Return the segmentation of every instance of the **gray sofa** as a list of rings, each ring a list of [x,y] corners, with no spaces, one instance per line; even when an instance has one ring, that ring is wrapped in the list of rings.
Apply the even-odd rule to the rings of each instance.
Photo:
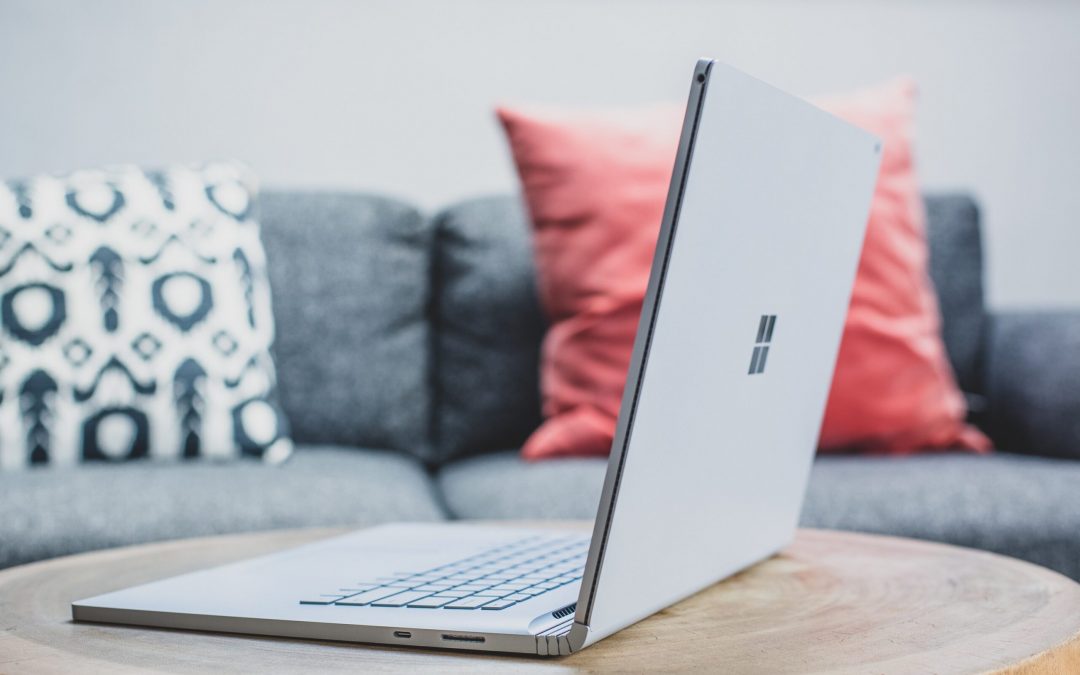
[[[389,198],[350,193],[270,192],[259,200],[279,331],[276,346],[281,395],[299,449],[291,460],[277,468],[253,462],[103,465],[0,474],[0,566],[122,544],[247,530],[459,518],[592,518],[607,463],[594,459],[524,463],[515,451],[540,419],[537,374],[538,349],[546,325],[537,301],[526,218],[516,197],[497,196],[460,203],[431,218]],[[1002,449],[989,457],[946,452],[909,458],[825,457],[816,461],[802,520],[805,525],[912,536],[986,549],[1041,563],[1080,580],[1080,353],[1080,313],[990,313],[984,308],[979,218],[975,202],[962,195],[929,196],[932,277],[941,297],[946,345],[962,387],[971,401],[974,419]]]

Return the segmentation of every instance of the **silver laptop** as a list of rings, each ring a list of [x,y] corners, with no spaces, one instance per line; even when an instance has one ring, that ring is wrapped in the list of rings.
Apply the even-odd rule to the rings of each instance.
[[[528,530],[473,524],[395,524],[368,529],[291,550],[81,600],[72,604],[74,620],[397,645],[554,655],[578,651],[784,548],[794,535],[834,367],[880,159],[879,140],[802,101],[722,64],[702,59],[696,67],[671,184],[597,516],[591,536],[576,531]]]

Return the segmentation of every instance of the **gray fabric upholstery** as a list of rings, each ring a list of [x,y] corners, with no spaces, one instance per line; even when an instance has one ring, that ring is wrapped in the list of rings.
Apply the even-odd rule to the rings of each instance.
[[[953,454],[892,458],[854,457],[820,458],[815,464],[802,517],[803,526],[854,530],[926,539],[992,551],[1041,564],[1080,581],[1080,462],[1044,459],[999,453],[987,456]]]
[[[943,321],[942,329],[943,339],[961,389],[970,394],[983,393],[982,366],[985,325],[983,278],[983,256],[980,229],[980,217],[977,205],[969,196],[961,194],[929,195],[926,200],[930,274],[939,299]]]
[[[988,427],[997,446],[1004,450],[1080,460],[1080,312],[1010,312],[991,316],[988,342],[987,381]]]
[[[260,196],[259,209],[272,289],[277,332],[275,348],[282,403],[298,443],[329,443],[401,450],[426,458],[430,407],[428,376],[429,333],[426,312],[429,296],[431,226],[413,207],[389,199],[353,193],[269,192]]]
[[[434,272],[435,302],[433,309],[436,414],[433,427],[440,460],[520,445],[540,421],[538,359],[545,321],[538,302],[529,230],[522,204],[512,197],[475,199],[450,208],[436,218],[436,244]]]
[[[820,457],[815,463],[801,521],[803,526],[862,531],[926,539],[989,550],[1039,563],[1080,580],[1080,462],[1030,458],[1002,453],[994,455],[943,454],[898,458],[866,457]],[[436,478],[452,517],[505,519],[526,518],[591,518],[595,516],[607,460],[587,459],[526,463],[514,452],[502,452],[451,463]]]
[[[89,550],[159,540],[243,531],[310,526],[352,525],[361,526],[398,520],[426,521],[443,519],[430,478],[416,461],[399,453],[351,448],[303,446],[282,466],[270,466],[252,461],[226,463],[155,464],[146,462],[0,473],[0,567]]]
[[[608,459],[589,458],[559,459],[530,462],[522,460],[517,450],[498,452],[456,461],[444,466],[435,478],[451,517],[470,519],[529,519],[550,518],[587,519],[595,517]]]

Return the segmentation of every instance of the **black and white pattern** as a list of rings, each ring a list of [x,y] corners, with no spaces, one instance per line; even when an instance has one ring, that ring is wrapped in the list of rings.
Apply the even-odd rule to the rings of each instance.
[[[0,185],[0,469],[16,469],[31,465],[68,465],[86,461],[251,457],[280,462],[292,452],[287,426],[277,401],[275,373],[270,353],[273,325],[265,256],[252,210],[255,182],[243,166],[229,162],[150,172],[128,167],[40,177]]]

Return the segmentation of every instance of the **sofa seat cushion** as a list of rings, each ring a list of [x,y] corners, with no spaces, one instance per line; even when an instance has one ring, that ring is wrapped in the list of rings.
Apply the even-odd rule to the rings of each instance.
[[[235,532],[313,526],[366,526],[389,521],[433,521],[445,517],[435,497],[432,481],[419,463],[399,453],[332,446],[299,447],[291,459],[278,467],[254,462],[166,465],[144,463],[0,474],[0,567],[83,551],[160,540]]]
[[[1080,462],[998,453],[984,457],[955,454],[929,455],[901,459],[858,457],[821,458],[816,462],[802,516],[802,526],[863,531],[939,541],[991,551],[1037,563],[1080,581]]]
[[[860,531],[933,540],[992,551],[1035,562],[1080,580],[1080,466],[1080,462],[1044,459],[1001,453],[985,456],[942,454],[898,458],[880,457],[821,457],[815,462],[801,521],[802,526]],[[436,478],[448,509],[454,517],[508,519],[565,518],[594,518],[608,462],[598,459],[568,459],[527,463],[512,450],[459,461],[446,466]]]
[[[607,465],[607,458],[567,458],[546,460],[542,462],[525,462],[517,450],[482,455],[450,463],[442,468],[436,479],[447,508],[453,517],[468,519],[593,519],[596,514]]]

